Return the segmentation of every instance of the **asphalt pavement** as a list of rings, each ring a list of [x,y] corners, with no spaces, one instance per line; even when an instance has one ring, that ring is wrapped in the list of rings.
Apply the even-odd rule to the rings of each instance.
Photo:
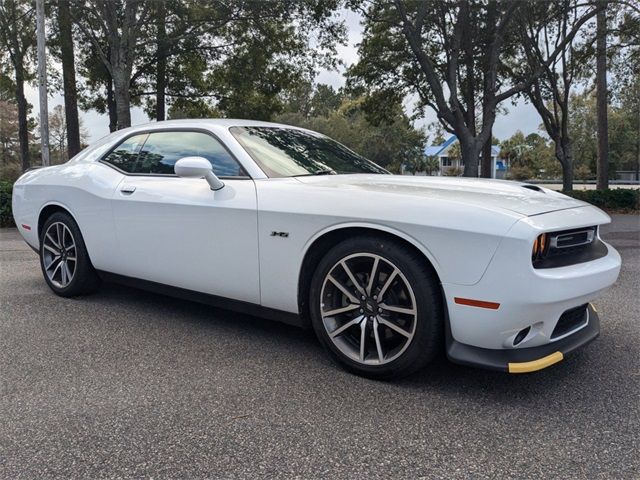
[[[36,254],[24,244],[15,230],[0,230],[0,478],[367,478],[640,478],[640,216],[616,216],[603,235],[623,256],[623,268],[617,284],[596,303],[603,324],[600,338],[553,367],[533,374],[517,376],[456,366],[441,358],[423,372],[397,382],[377,382],[353,376],[333,365],[309,331],[205,306],[108,284],[99,293],[79,299],[63,299],[50,292],[41,276]]]

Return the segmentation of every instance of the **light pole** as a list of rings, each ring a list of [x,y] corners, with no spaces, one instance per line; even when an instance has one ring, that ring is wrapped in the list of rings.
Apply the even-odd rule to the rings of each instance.
[[[40,123],[42,166],[50,166],[49,143],[48,107],[47,90],[46,63],[46,50],[45,21],[44,0],[36,0],[36,11],[37,49],[38,77],[39,91]]]

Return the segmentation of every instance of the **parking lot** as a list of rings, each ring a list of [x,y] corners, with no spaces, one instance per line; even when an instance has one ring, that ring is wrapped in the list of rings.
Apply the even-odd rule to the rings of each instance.
[[[225,478],[251,477],[354,478],[640,478],[640,216],[616,216],[603,236],[621,252],[624,264],[618,283],[596,303],[602,322],[601,338],[555,366],[534,374],[516,376],[455,366],[441,358],[427,370],[401,381],[386,384],[353,376],[334,366],[322,351],[311,332],[239,314],[117,286],[105,285],[100,293],[80,299],[63,299],[52,294],[43,280],[35,253],[24,244],[15,230],[0,230],[0,478],[82,477]]]

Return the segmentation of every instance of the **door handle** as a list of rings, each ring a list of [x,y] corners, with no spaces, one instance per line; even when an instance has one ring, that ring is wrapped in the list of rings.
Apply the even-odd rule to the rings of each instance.
[[[128,185],[124,186],[120,189],[121,193],[127,194],[131,194],[135,192],[136,188],[135,186],[131,185]]]

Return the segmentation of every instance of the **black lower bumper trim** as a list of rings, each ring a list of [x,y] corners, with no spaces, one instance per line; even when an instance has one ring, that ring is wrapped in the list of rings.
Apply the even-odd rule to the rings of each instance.
[[[587,326],[573,334],[560,340],[536,347],[496,350],[498,349],[487,349],[463,344],[454,340],[449,332],[447,336],[447,357],[454,363],[500,371],[509,372],[509,363],[531,362],[561,351],[564,357],[569,353],[585,345],[595,339],[600,334],[600,323],[598,315],[591,305],[588,306],[589,320]]]

